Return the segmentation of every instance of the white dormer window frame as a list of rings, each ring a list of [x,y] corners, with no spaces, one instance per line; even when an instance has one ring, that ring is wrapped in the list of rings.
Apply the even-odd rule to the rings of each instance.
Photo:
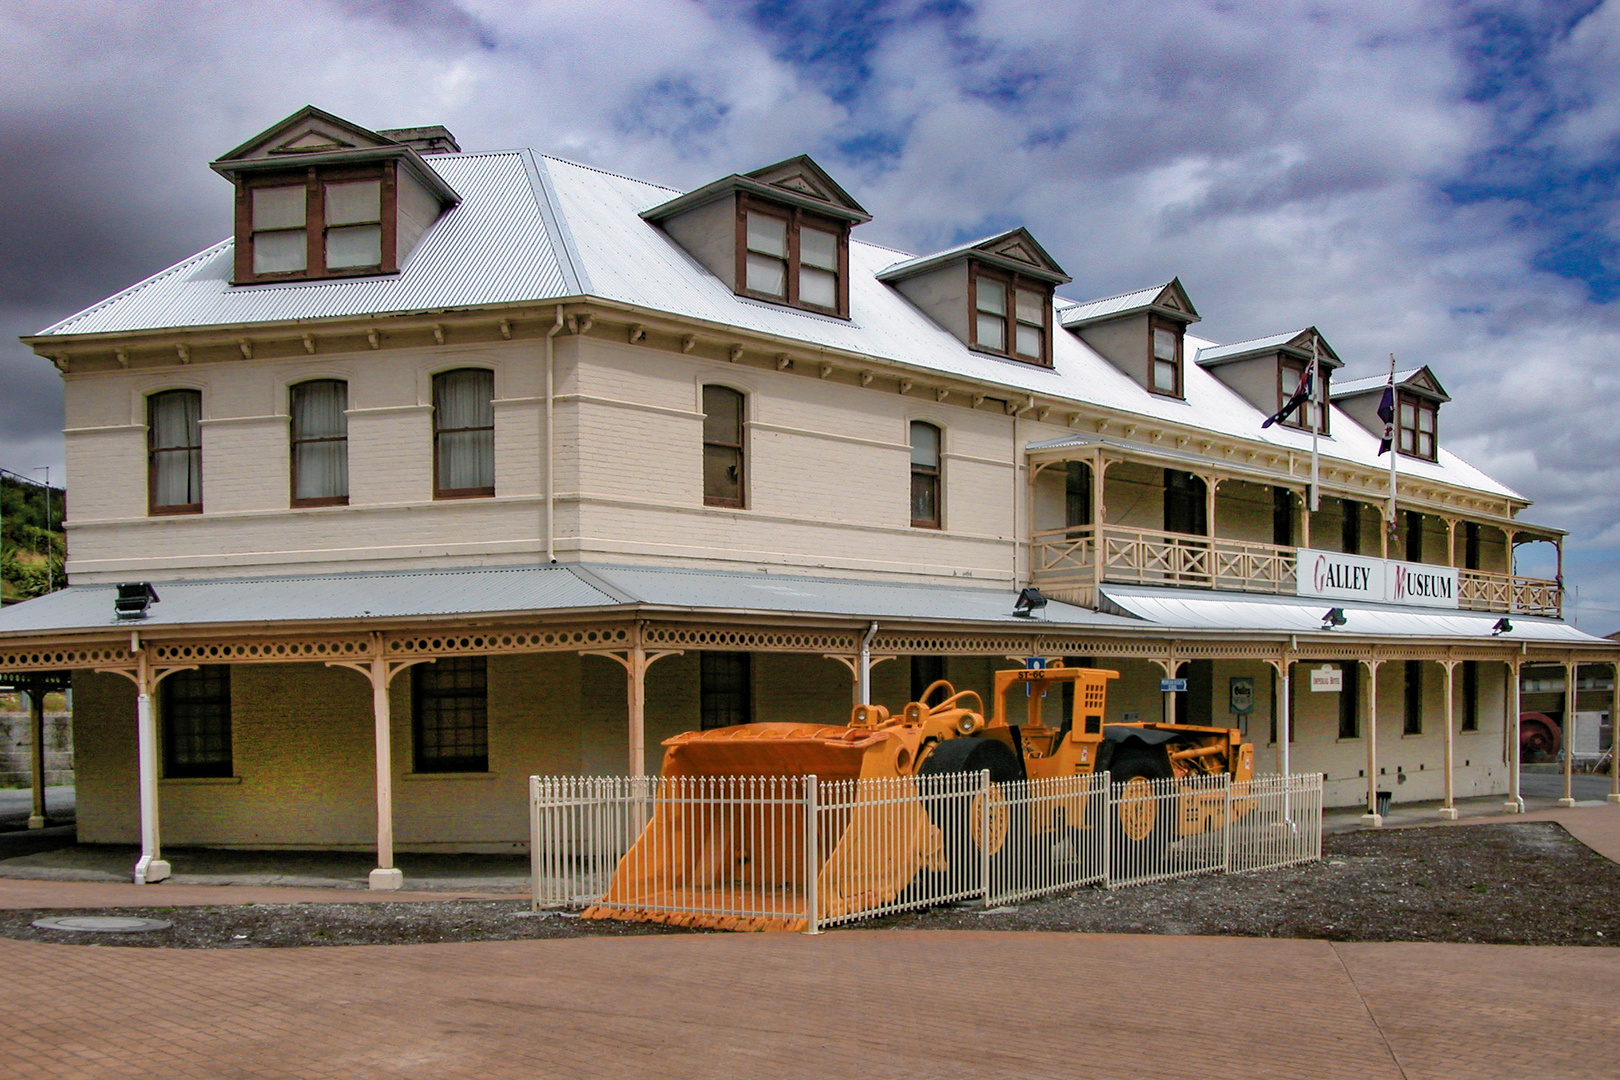
[[[772,202],[752,195],[739,194],[736,200],[736,292],[740,295],[847,319],[849,311],[849,223],[822,216],[796,206]]]
[[[1051,283],[1029,276],[988,266],[978,260],[970,259],[968,265],[968,308],[969,344],[974,350],[1046,367],[1052,367],[1051,343],[1053,326],[1052,303],[1054,287]]]
[[[1181,399],[1185,397],[1184,345],[1185,323],[1155,315],[1148,317],[1148,367],[1146,385],[1150,392],[1163,396]]]
[[[398,220],[396,163],[386,161],[360,164],[318,166],[242,176],[237,185],[235,282],[239,284],[293,280],[313,280],[397,273]]]

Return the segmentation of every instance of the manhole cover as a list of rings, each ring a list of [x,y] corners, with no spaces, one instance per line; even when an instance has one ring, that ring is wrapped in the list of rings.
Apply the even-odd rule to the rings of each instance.
[[[35,928],[74,932],[133,933],[168,929],[172,925],[171,921],[133,917],[96,916],[41,917],[30,924]]]

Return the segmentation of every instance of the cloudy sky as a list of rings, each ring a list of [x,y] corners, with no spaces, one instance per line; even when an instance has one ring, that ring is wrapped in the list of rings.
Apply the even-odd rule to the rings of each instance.
[[[1455,400],[1441,413],[1444,443],[1536,501],[1529,517],[1571,530],[1566,569],[1582,627],[1603,634],[1620,627],[1620,0],[1505,0],[1490,2],[1156,0],[1152,3],[917,0],[572,0],[256,0],[252,3],[0,0],[0,467],[26,473],[48,463],[61,476],[60,389],[53,369],[14,341],[217,240],[229,230],[229,188],[205,163],[306,103],[374,128],[443,122],[468,150],[524,146],[679,187],[809,151],[875,215],[863,238],[921,251],[1025,223],[1075,278],[1067,295],[1095,298],[1180,275],[1205,317],[1200,335],[1228,341],[1317,323],[1356,376],[1380,371],[1393,351],[1403,365],[1432,364]]]

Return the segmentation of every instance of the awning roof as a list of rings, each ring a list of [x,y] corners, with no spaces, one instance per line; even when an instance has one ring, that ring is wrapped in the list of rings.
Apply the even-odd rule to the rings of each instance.
[[[1508,617],[1513,630],[1499,635],[1492,632],[1502,614],[1350,603],[1333,600],[1129,586],[1105,585],[1102,589],[1105,610],[1133,616],[1160,627],[1196,632],[1309,634],[1324,637],[1402,637],[1432,639],[1472,639],[1510,643],[1604,645],[1605,641],[1558,620],[1513,614]],[[1341,607],[1348,621],[1334,631],[1322,631],[1323,614],[1331,607]]]
[[[0,611],[0,641],[29,634],[101,630],[339,621],[429,619],[584,611],[608,615],[639,608],[719,612],[823,615],[847,618],[1031,625],[1037,621],[1012,615],[1016,591],[992,587],[947,587],[753,573],[571,564],[559,566],[504,567],[156,582],[159,599],[144,620],[118,622],[113,612],[114,585],[78,585]],[[1038,622],[1048,625],[1116,629],[1137,626],[1136,620],[1051,600]]]

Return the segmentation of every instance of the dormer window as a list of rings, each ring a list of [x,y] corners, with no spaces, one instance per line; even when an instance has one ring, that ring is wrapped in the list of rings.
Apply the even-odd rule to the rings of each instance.
[[[1437,424],[1438,402],[1402,392],[1399,396],[1399,452],[1412,456],[1432,461],[1437,460]]]
[[[1184,327],[1181,323],[1155,317],[1150,320],[1152,355],[1149,388],[1152,392],[1175,397],[1183,397],[1182,362]]]
[[[456,152],[455,140],[440,127],[371,132],[313,108],[306,108],[211,165],[237,185],[235,284],[395,273],[421,236],[458,197],[418,153]]]
[[[1028,281],[1017,275],[1004,276],[974,265],[974,348],[1050,365],[1048,348],[1052,288],[1044,283]]]
[[[741,197],[738,234],[742,241],[738,274],[742,293],[769,300],[843,315],[847,308],[843,283],[846,276],[848,233],[847,225],[813,216],[796,207],[777,207]]]
[[[1303,405],[1278,423],[1284,426],[1304,431],[1317,430],[1322,434],[1328,434],[1331,421],[1330,415],[1323,412],[1321,401],[1329,399],[1331,371],[1328,365],[1322,364],[1319,373],[1324,385],[1314,388]],[[1310,362],[1282,355],[1277,366],[1279,371],[1277,409],[1281,409],[1290,399],[1300,384]]]
[[[849,316],[849,231],[871,217],[811,159],[801,156],[743,175],[732,175],[642,212],[641,217],[662,227],[670,238],[740,296],[842,317]]]

